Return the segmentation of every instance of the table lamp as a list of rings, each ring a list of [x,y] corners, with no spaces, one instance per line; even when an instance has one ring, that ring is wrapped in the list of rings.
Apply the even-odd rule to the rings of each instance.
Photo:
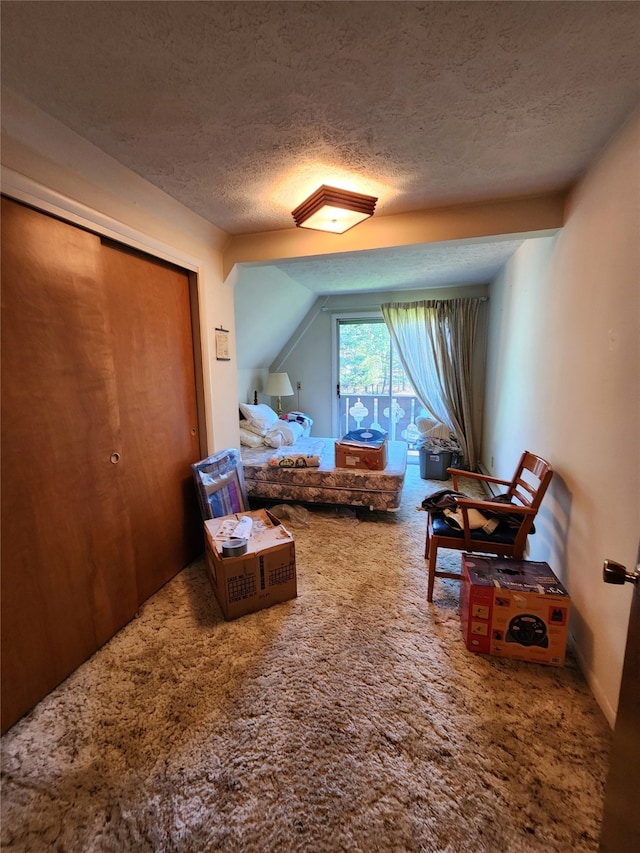
[[[281,372],[279,373],[270,373],[267,380],[264,393],[269,396],[273,397],[277,397],[277,414],[281,417],[282,411],[281,397],[286,396],[292,396],[294,393],[287,372]]]

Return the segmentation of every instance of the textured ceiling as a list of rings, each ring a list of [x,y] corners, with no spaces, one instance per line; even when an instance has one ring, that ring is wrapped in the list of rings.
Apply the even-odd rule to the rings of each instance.
[[[2,82],[227,233],[240,234],[294,227],[290,211],[322,182],[348,184],[379,197],[378,216],[482,199],[535,193],[566,187],[575,181],[639,100],[640,4],[631,2],[320,2],[2,2]]]
[[[629,2],[105,2],[2,2],[2,83],[231,236],[294,228],[291,211],[323,182],[378,196],[376,216],[565,189],[575,182],[640,101],[640,3]],[[490,282],[521,242],[497,235],[493,240],[420,245],[239,266],[234,292],[238,368],[269,368],[320,294],[395,291]]]
[[[319,294],[352,293],[414,289],[490,283],[506,262],[522,244],[522,240],[455,243],[455,258],[451,244],[429,244],[398,248],[394,250],[376,250],[289,261],[274,266],[311,291]]]

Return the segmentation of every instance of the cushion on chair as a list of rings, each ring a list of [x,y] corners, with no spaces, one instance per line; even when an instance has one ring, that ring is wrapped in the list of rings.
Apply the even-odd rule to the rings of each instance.
[[[514,542],[519,529],[508,526],[505,522],[501,522],[491,534],[487,534],[480,528],[471,530],[471,539],[480,542],[504,544],[508,545]],[[464,534],[462,530],[457,530],[448,524],[441,513],[432,513],[432,527],[433,535],[464,540]]]

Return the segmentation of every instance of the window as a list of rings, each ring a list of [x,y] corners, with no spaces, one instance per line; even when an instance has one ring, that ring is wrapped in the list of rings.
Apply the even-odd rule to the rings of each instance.
[[[336,404],[334,411],[337,436],[343,435],[350,430],[367,427],[387,432],[390,439],[404,440],[412,447],[420,435],[414,421],[418,416],[426,413],[418,400],[392,344],[388,329],[381,317],[336,317],[337,356],[335,382],[336,392]]]

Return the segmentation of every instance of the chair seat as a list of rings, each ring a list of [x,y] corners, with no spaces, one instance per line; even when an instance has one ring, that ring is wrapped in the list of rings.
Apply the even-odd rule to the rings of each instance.
[[[501,522],[491,534],[487,534],[481,529],[475,529],[471,531],[471,540],[479,542],[512,545],[519,530]],[[434,513],[432,516],[432,532],[434,536],[460,539],[464,540],[464,531],[456,529],[448,524],[441,513]]]

